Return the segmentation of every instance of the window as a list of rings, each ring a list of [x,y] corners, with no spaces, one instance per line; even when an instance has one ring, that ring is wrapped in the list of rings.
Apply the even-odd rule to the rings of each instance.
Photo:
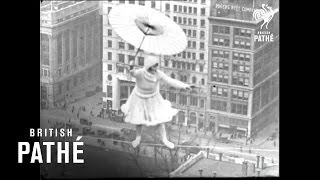
[[[226,111],[227,102],[226,101],[212,100],[211,101],[210,105],[211,107],[209,108],[221,111]]]
[[[139,0],[139,5],[145,5],[145,0]]]
[[[108,64],[108,71],[112,71],[112,65],[110,64]]]
[[[200,42],[200,49],[203,50],[204,50],[204,42]]]
[[[199,68],[200,68],[200,72],[203,72],[204,67],[202,66],[204,65],[200,65]]]
[[[195,60],[196,58],[196,53],[192,53],[192,59]]]
[[[178,23],[181,24],[182,22],[182,18],[180,17],[178,17]]]
[[[112,98],[112,86],[108,85],[107,86],[107,97]]]
[[[190,63],[187,63],[187,70],[190,70],[191,66],[190,68]]]
[[[128,49],[130,50],[134,50],[134,46],[133,46],[129,44],[128,45]]]
[[[124,73],[124,67],[120,66],[118,66],[118,73]]]
[[[199,58],[200,60],[204,60],[204,53],[199,53]]]
[[[125,49],[125,45],[124,42],[119,42],[118,45],[119,45],[119,49]]]
[[[187,18],[185,16],[183,19],[183,24],[186,25],[187,25]]]
[[[166,11],[170,11],[170,4],[166,3],[165,8],[166,6],[165,10],[166,8]]]
[[[178,6],[179,10],[177,11],[182,12],[182,6],[180,5]]]
[[[193,26],[197,26],[197,19],[193,19]]]
[[[138,57],[138,65],[140,66],[144,66],[144,57]]]
[[[133,61],[135,60],[134,56],[130,55],[128,55],[128,62]]]
[[[204,16],[206,15],[205,10],[205,8],[201,8],[201,15]]]
[[[163,61],[165,62],[165,66],[168,67],[168,60]]]
[[[201,23],[201,27],[205,27],[205,21],[206,20],[202,19],[200,25]]]
[[[196,38],[197,36],[196,30],[193,30],[193,34],[192,37]]]
[[[172,68],[175,68],[176,66],[176,62],[174,61],[172,61]]]
[[[112,48],[112,40],[108,40],[108,47],[111,48]]]
[[[184,50],[182,53],[182,58],[184,58],[185,60],[186,56],[186,52]]]
[[[108,52],[108,60],[112,60],[112,52]]]
[[[187,13],[187,7],[185,6],[183,6],[183,12],[186,13]]]
[[[178,17],[174,16],[173,17],[174,22],[177,22],[177,18]]]
[[[204,31],[200,31],[200,39],[205,39],[205,32]]]
[[[112,30],[110,29],[108,29],[108,36],[112,36]]]
[[[201,0],[201,4],[205,4],[206,2],[206,0]]]
[[[118,61],[124,63],[124,54],[118,54]]]
[[[187,13],[192,14],[192,7],[189,7],[189,12]]]
[[[195,84],[196,84],[196,77],[192,77],[192,83]]]
[[[187,52],[187,58],[190,59],[191,57],[191,52]]]
[[[174,12],[177,12],[177,5],[174,5]]]
[[[156,6],[156,2],[155,1],[151,1],[151,8],[155,8]],[[169,10],[170,12],[170,7]]]
[[[202,77],[201,82],[202,83],[200,84],[205,85],[205,81]]]
[[[196,65],[194,64],[192,64],[192,71],[195,71]]]
[[[195,6],[193,9],[193,14],[197,14],[197,8]]]
[[[135,0],[129,0],[129,4],[135,4]]]
[[[196,42],[194,41],[192,41],[192,48],[195,49],[196,49]]]

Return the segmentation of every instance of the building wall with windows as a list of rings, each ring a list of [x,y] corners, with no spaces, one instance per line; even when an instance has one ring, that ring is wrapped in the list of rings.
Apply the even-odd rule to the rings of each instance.
[[[249,2],[231,1],[212,1],[210,21],[209,52],[209,84],[211,87],[210,100],[208,101],[209,111],[207,119],[209,124],[215,124],[215,130],[221,132],[239,132],[249,137],[260,130],[267,124],[277,119],[277,107],[279,83],[278,77],[279,65],[279,59],[278,55],[279,47],[278,13],[276,13],[268,26],[270,31],[274,34],[274,42],[256,42],[254,38],[262,23],[253,21],[252,14],[229,11],[229,14],[221,8],[217,8],[219,3],[238,5],[240,7],[250,7],[254,3],[257,5],[263,3],[256,1]]]
[[[47,108],[52,107],[56,103],[63,101],[66,95],[71,94],[80,89],[86,89],[95,86],[101,85],[102,77],[102,65],[101,61],[102,51],[101,45],[102,25],[102,19],[99,13],[99,5],[97,2],[53,1],[41,7],[40,8],[41,15],[40,20],[41,24],[40,29],[41,43],[40,50],[41,54],[40,77],[42,97],[42,107]]]
[[[103,14],[103,89],[104,95],[103,99],[105,108],[109,107],[114,110],[118,110],[123,103],[125,103],[127,98],[131,92],[134,85],[134,78],[130,77],[124,66],[128,66],[129,60],[134,58],[135,53],[137,49],[125,42],[113,31],[111,26],[108,21],[108,13],[114,5],[123,4],[131,4],[142,5],[153,8],[162,12],[178,24],[179,24],[186,34],[188,39],[188,46],[186,50],[174,56],[157,56],[160,60],[160,69],[169,76],[189,84],[193,84],[200,87],[191,92],[178,89],[161,84],[161,93],[164,98],[170,100],[175,108],[178,108],[180,111],[174,119],[173,123],[191,124],[195,126],[203,126],[205,118],[206,99],[207,89],[207,74],[208,30],[207,26],[208,22],[207,18],[209,14],[209,8],[208,1],[197,0],[187,1],[114,1],[110,0],[101,2]],[[145,55],[151,55],[146,52],[140,52],[136,60],[136,64],[143,66]]]

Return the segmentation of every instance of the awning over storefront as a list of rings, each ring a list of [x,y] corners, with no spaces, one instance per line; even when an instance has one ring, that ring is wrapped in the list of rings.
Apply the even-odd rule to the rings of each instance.
[[[218,126],[220,127],[229,128],[231,127],[228,125],[219,124]]]

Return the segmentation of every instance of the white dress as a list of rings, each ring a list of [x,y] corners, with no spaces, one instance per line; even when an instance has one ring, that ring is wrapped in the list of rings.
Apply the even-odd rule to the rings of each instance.
[[[171,121],[173,116],[177,114],[178,110],[171,107],[170,101],[163,99],[160,93],[159,89],[159,85],[160,81],[163,81],[174,87],[184,89],[190,85],[188,85],[177,80],[171,78],[161,71],[157,70],[156,74],[152,75],[143,68],[138,70],[131,70],[131,75],[136,78],[136,85],[128,99],[126,103],[121,106],[121,110],[125,115],[125,122],[133,124],[138,125],[154,126],[159,124]]]

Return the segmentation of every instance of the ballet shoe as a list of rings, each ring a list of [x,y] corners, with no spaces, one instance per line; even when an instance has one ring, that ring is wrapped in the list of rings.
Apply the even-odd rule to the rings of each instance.
[[[132,143],[133,148],[135,148],[140,144],[141,138],[142,137],[137,137]]]
[[[174,144],[171,142],[167,140],[163,140],[164,145],[168,147],[170,149],[174,149]]]

